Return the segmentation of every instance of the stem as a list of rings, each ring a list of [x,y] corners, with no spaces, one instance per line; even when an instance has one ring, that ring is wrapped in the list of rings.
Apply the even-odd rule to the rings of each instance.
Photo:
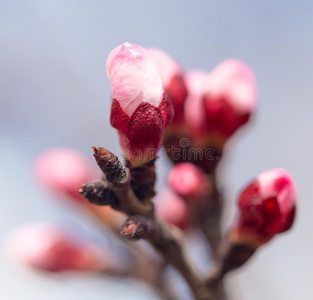
[[[209,196],[207,201],[199,208],[197,217],[199,221],[199,226],[202,230],[206,237],[209,243],[213,253],[214,258],[216,255],[217,249],[222,237],[221,226],[221,220],[223,204],[223,199],[222,195],[218,189],[216,179],[216,171],[211,176],[212,191]]]
[[[158,252],[162,254],[166,262],[174,266],[181,274],[190,288],[193,293],[196,300],[212,300],[211,294],[208,289],[203,283],[196,272],[191,267],[188,263],[184,256],[181,246],[170,230],[162,224],[156,222],[157,230],[149,237],[149,241],[155,248]]]
[[[212,299],[209,292],[202,279],[191,267],[188,263],[184,255],[181,245],[178,241],[177,235],[175,232],[174,228],[168,227],[161,223],[153,217],[147,218],[140,216],[131,216],[124,224],[122,228],[122,234],[127,237],[134,240],[139,239],[147,239],[150,244],[162,255],[166,263],[175,267],[181,274],[191,289],[194,295],[196,300],[207,300]]]
[[[247,244],[239,243],[233,241],[230,234],[227,234],[221,242],[216,256],[215,265],[211,273],[208,277],[207,282],[208,285],[214,285],[218,284],[229,271],[236,269],[240,267],[250,259],[257,249],[256,247]]]
[[[223,205],[223,199],[222,195],[217,186],[217,182],[216,169],[211,173],[210,178],[212,189],[210,194],[208,198],[201,207],[198,208],[196,217],[199,223],[200,228],[209,242],[212,253],[213,259],[216,261],[218,254],[218,250],[222,239],[221,222],[222,213]],[[217,270],[215,265],[212,272],[211,270],[209,277],[208,282],[211,282],[208,285],[213,295],[213,299],[220,300],[226,300],[227,298],[224,287],[223,280],[223,276],[217,276],[216,270]],[[214,278],[214,280],[210,280]]]
[[[159,291],[160,296],[161,294],[162,299],[167,300],[177,300],[177,299],[171,289],[167,284],[164,272],[163,272],[160,277],[158,282],[156,285]]]
[[[223,284],[223,278],[227,272],[242,265],[252,256],[256,249],[248,245],[233,242],[228,234],[221,243],[221,219],[223,200],[216,183],[216,172],[211,173],[212,192],[204,205],[200,207],[196,213],[199,219],[199,225],[210,243],[215,260],[214,266],[206,279],[190,266],[185,256],[176,231],[160,222],[155,218],[153,205],[151,198],[154,193],[154,183],[155,179],[154,168],[154,161],[142,167],[136,167],[136,171],[124,167],[114,154],[103,148],[94,147],[94,155],[98,164],[105,176],[105,183],[95,182],[85,186],[82,191],[85,196],[95,203],[102,205],[109,205],[114,209],[124,213],[129,217],[122,227],[122,235],[132,239],[145,239],[163,256],[165,263],[170,264],[178,270],[192,291],[195,300],[226,300]],[[132,173],[135,179],[130,178]]]
[[[130,174],[128,168],[124,168],[124,176],[120,182],[109,182],[109,187],[120,201],[118,206],[114,208],[128,215],[141,215],[147,217],[153,215],[153,206],[151,202],[146,202],[144,203],[138,200],[130,185]]]
[[[93,147],[95,158],[100,168],[103,172],[108,183],[109,190],[112,190],[118,201],[111,207],[122,212],[130,217],[123,226],[122,233],[129,237],[137,239],[140,238],[146,238],[150,243],[164,258],[166,262],[178,269],[193,293],[196,300],[213,300],[210,292],[205,283],[188,264],[185,258],[180,244],[170,229],[155,219],[153,205],[150,199],[145,199],[145,202],[139,200],[136,196],[131,186],[131,178],[129,169],[124,167],[115,155],[106,149],[98,147]]]

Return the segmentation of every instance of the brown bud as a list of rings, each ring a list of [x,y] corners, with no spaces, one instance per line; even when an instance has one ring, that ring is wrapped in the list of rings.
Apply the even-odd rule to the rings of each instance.
[[[141,200],[154,197],[155,193],[154,188],[156,179],[155,168],[155,160],[152,160],[142,166],[137,167],[133,167],[129,166],[130,169],[131,181],[130,183],[133,190],[137,197]]]
[[[118,200],[113,191],[109,189],[106,182],[104,181],[94,181],[82,185],[81,190],[80,188],[79,193],[85,197],[90,203],[102,206],[103,205],[117,206],[118,202]]]
[[[145,218],[141,216],[131,216],[124,224],[122,227],[121,234],[126,237],[130,239],[138,240],[141,239],[146,239],[151,233],[151,227],[152,225],[150,221]]]
[[[122,164],[116,155],[109,151],[104,148],[100,147],[93,146],[94,154],[94,156],[98,165],[104,174],[106,178],[109,182],[114,182],[114,181],[118,182],[122,181],[124,174],[125,174],[123,165]]]

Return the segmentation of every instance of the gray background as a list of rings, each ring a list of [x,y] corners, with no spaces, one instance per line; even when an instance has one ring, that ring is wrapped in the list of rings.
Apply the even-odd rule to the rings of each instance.
[[[313,258],[312,254],[313,242],[312,226],[313,192],[311,181],[313,143],[311,130],[313,125],[312,111],[313,29],[313,2],[284,0],[240,1],[134,1],[1,1],[0,3],[0,152],[1,162],[0,235],[2,247],[10,231],[19,225],[32,220],[51,220],[79,225],[91,233],[97,230],[85,218],[54,202],[53,197],[38,187],[30,175],[32,161],[39,152],[49,147],[62,146],[75,148],[90,155],[90,145],[105,145],[117,150],[117,136],[108,123],[110,90],[105,68],[106,58],[112,48],[126,41],[162,48],[182,63],[185,68],[202,68],[208,70],[225,58],[233,57],[244,60],[255,70],[259,82],[260,100],[258,111],[251,128],[245,131],[230,150],[225,165],[229,209],[224,222],[230,223],[235,205],[234,197],[242,185],[260,172],[270,168],[283,167],[291,172],[299,186],[299,207],[297,221],[292,231],[266,246],[241,270],[228,276],[228,289],[235,291],[233,299],[262,300],[312,299]],[[68,278],[51,278],[20,272],[7,261],[2,250],[0,258],[0,299],[107,299],[157,299],[149,288],[137,283],[83,276]],[[159,163],[162,176],[166,173],[165,161]],[[159,187],[165,180],[160,178]]]

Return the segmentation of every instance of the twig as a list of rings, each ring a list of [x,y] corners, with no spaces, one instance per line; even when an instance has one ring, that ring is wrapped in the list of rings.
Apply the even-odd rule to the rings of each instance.
[[[203,285],[203,281],[187,262],[185,258],[180,244],[177,237],[175,237],[175,233],[173,229],[164,225],[153,218],[147,218],[140,216],[131,216],[125,223],[122,228],[122,234],[131,239],[139,239],[143,238],[148,240],[154,247],[164,258],[166,262],[172,265],[179,270],[183,277],[186,281],[195,295],[196,299],[207,300],[212,299],[209,290]]]
[[[219,253],[218,253],[222,238],[221,223],[223,204],[224,200],[222,195],[218,188],[217,183],[216,170],[210,173],[211,188],[212,188],[208,198],[204,202],[196,211],[196,220],[198,220],[198,225],[206,237],[212,251],[212,257],[214,261],[213,269],[209,273],[209,275],[207,280],[207,284],[213,295],[213,298],[217,300],[226,300],[227,298],[223,282],[224,275],[222,276],[219,275],[219,269],[220,263],[217,263],[218,259]]]
[[[123,225],[122,233],[129,237],[133,237],[137,239],[145,237],[164,258],[166,262],[172,265],[178,269],[192,291],[196,300],[213,300],[211,293],[205,283],[194,270],[190,267],[185,258],[180,244],[170,229],[156,220],[154,214],[153,205],[151,201],[147,201],[143,202],[138,199],[131,187],[130,180],[130,173],[128,168],[123,167],[119,160],[114,154],[103,148],[93,146],[95,159],[103,172],[108,183],[109,190],[112,190],[118,200],[118,202],[114,208],[126,214],[131,218]]]
[[[231,238],[229,234],[227,234],[219,245],[215,261],[215,265],[210,274],[207,280],[207,285],[212,286],[217,285],[225,275],[230,271],[238,268],[248,261],[258,248],[246,244],[234,243]]]
[[[223,198],[217,186],[216,177],[216,172],[213,172],[211,176],[210,175],[212,189],[207,201],[205,201],[203,205],[199,207],[198,211],[197,218],[199,222],[199,226],[203,232],[207,239],[211,247],[213,256],[215,257],[218,246],[221,240],[222,233],[221,232],[221,220],[223,204]]]
[[[111,152],[101,147],[97,147],[93,147],[94,152],[94,156],[96,160],[98,165],[103,172],[108,182],[109,189],[113,191],[117,198],[119,199],[119,203],[113,208],[122,212],[128,215],[132,215],[153,216],[153,206],[151,202],[145,203],[141,203],[136,196],[133,191],[130,184],[130,174],[129,169],[124,167],[115,155]]]

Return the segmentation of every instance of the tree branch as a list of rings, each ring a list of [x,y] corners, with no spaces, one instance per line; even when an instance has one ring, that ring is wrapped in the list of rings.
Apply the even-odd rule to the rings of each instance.
[[[114,208],[128,215],[129,218],[123,226],[122,230],[122,234],[134,239],[143,238],[147,239],[164,258],[166,262],[172,265],[179,270],[181,274],[190,287],[196,300],[213,300],[211,293],[203,280],[199,276],[190,266],[185,258],[180,244],[173,233],[173,231],[155,219],[153,205],[151,201],[142,202],[136,196],[130,184],[130,174],[129,169],[124,167],[115,155],[106,149],[99,147],[93,147],[95,158],[100,168],[103,172],[108,183],[108,187],[114,194],[118,200],[117,204]]]

